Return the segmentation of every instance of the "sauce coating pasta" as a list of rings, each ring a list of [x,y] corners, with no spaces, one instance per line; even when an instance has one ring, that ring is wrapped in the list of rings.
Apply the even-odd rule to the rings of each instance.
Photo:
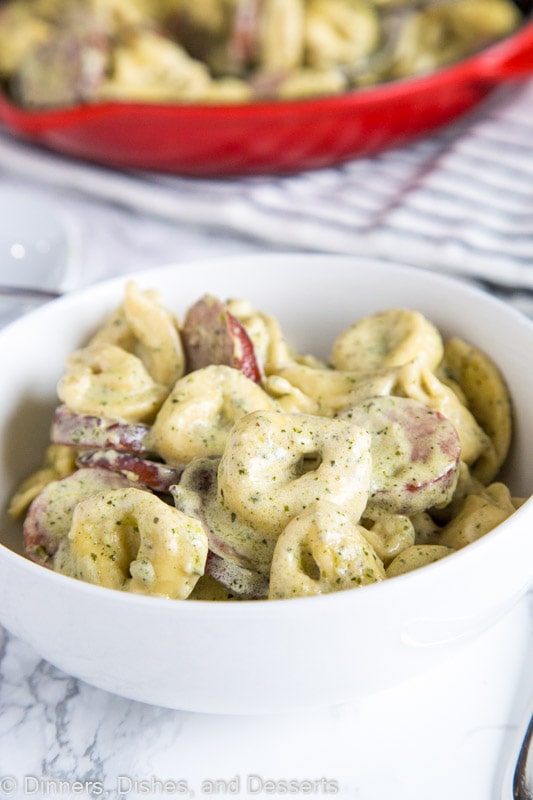
[[[337,94],[353,89],[429,72],[459,60],[514,32],[523,17],[513,0],[201,0],[9,0],[0,6],[0,75],[14,101],[27,108],[69,106],[80,103],[116,100],[164,103],[239,103],[265,99],[288,99]]]
[[[68,360],[58,384],[58,403],[42,468],[23,483],[11,500],[11,514],[22,518],[27,557],[62,574],[114,589],[181,600],[282,599],[348,590],[389,579],[440,560],[483,536],[510,516],[521,503],[497,477],[508,453],[512,431],[512,405],[503,375],[487,354],[455,337],[445,342],[436,327],[418,311],[402,308],[382,310],[355,321],[333,343],[329,361],[296,352],[285,338],[279,321],[243,300],[221,301],[208,295],[199,299],[180,322],[157,294],[129,284],[123,302],[91,339]]]

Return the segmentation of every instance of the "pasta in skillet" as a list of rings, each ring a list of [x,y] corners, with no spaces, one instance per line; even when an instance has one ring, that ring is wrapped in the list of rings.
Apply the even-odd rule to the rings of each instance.
[[[70,356],[58,385],[58,401],[43,467],[22,484],[11,500],[11,514],[22,517],[26,554],[38,563],[68,575],[114,589],[177,599],[284,599],[350,589],[389,579],[432,563],[470,544],[507,519],[521,503],[497,477],[511,442],[512,406],[504,379],[488,355],[456,337],[445,342],[432,322],[411,309],[389,309],[364,317],[337,335],[329,362],[296,352],[285,338],[279,321],[243,300],[220,301],[206,294],[179,321],[158,295],[127,284],[123,301],[82,349]]]
[[[8,0],[0,6],[0,76],[14,101],[27,108],[68,106],[79,103],[119,100],[164,103],[240,103],[263,99],[288,99],[337,94],[352,89],[430,72],[467,56],[512,33],[522,21],[522,13],[512,0],[263,0],[36,0]]]

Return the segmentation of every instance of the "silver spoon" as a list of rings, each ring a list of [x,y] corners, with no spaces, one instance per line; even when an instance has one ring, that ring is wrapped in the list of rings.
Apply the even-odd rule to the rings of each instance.
[[[26,313],[60,296],[62,292],[29,286],[17,286],[0,283],[0,329],[13,322]]]
[[[44,301],[54,299],[60,296],[61,293],[57,291],[43,289],[31,287],[13,286],[0,284],[0,295],[4,296],[41,299]]]
[[[513,800],[533,800],[533,750],[532,746],[533,738],[533,716],[532,716],[527,727],[518,758],[513,778]]]

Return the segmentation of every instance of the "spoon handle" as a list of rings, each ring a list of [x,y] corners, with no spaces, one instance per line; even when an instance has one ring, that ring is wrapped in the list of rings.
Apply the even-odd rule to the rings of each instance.
[[[15,286],[0,284],[0,295],[17,297],[40,298],[44,300],[49,299],[54,299],[60,296],[61,293],[57,291],[43,289],[31,287]]]
[[[527,727],[517,761],[513,779],[513,796],[514,800],[533,800],[533,749],[532,745],[533,739],[533,716],[532,716]]]

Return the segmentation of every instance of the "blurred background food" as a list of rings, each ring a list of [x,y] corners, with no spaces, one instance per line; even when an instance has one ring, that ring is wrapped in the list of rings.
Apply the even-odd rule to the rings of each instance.
[[[0,79],[12,101],[26,108],[52,108],[112,100],[164,103],[236,103],[264,99],[288,99],[327,95],[433,71],[479,51],[516,30],[524,16],[512,0],[9,0],[0,4]]]

